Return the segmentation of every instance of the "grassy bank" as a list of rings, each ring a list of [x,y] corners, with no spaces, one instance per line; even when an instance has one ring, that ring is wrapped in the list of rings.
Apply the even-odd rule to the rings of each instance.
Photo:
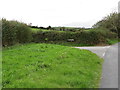
[[[116,43],[120,42],[120,39],[107,39],[107,44],[112,45],[112,44],[116,44]]]
[[[102,61],[98,56],[94,54],[89,51],[85,50],[81,50],[65,46],[56,45],[50,44],[24,44],[26,45],[21,45],[13,46],[8,48],[4,48],[3,51],[3,87],[6,88],[94,88],[98,87],[100,78],[101,76],[101,67]]]

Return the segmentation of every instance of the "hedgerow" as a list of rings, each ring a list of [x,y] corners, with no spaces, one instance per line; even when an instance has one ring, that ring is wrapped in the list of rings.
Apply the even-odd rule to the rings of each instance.
[[[9,21],[5,19],[2,19],[2,42],[4,46],[15,45],[13,44],[19,43],[23,43],[30,42],[32,39],[32,32],[30,28],[25,24],[17,21]]]
[[[42,42],[52,42],[56,41],[60,42],[58,41],[62,42],[60,41],[64,42],[67,42],[68,39],[74,39],[74,42],[77,43],[85,44],[94,45],[101,43],[106,43],[108,38],[116,38],[116,34],[114,33],[108,32],[110,31],[95,30],[90,30],[92,31],[88,31],[72,32],[63,32],[51,31],[43,32],[45,31],[40,31],[36,33],[33,34],[33,42],[39,42],[37,43]]]
[[[96,45],[102,43],[107,43],[107,40],[110,39],[117,38],[117,37],[116,33],[112,32],[110,32],[110,31],[103,28],[96,28],[89,30],[86,31],[84,30],[79,31],[75,32],[65,31],[61,32],[57,31],[38,31],[35,33],[31,31],[30,27],[23,23],[16,21],[9,21],[5,19],[2,19],[2,36],[3,46],[7,46],[12,45],[19,43],[24,43],[35,42],[39,43],[43,42],[47,43],[45,42],[67,42],[69,38],[70,39],[74,39],[73,43],[85,44],[92,45]]]

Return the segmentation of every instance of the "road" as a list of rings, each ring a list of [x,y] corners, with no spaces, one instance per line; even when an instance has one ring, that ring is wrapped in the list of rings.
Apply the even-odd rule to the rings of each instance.
[[[118,88],[118,44],[114,44],[116,45],[109,46],[105,46],[91,47],[76,47],[74,48],[85,49],[89,50],[94,53],[95,53],[99,56],[104,59],[104,61],[102,71],[102,78],[100,84],[100,88]]]
[[[105,52],[106,52],[109,47],[110,49],[110,46],[97,46],[95,47],[74,47],[76,48],[89,50],[94,53],[95,53],[102,58],[105,56]]]

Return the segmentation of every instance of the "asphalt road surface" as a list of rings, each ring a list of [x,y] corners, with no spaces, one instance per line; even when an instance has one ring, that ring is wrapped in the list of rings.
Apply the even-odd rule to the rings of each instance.
[[[85,49],[92,51],[92,52],[97,54],[99,56],[104,59],[103,67],[102,71],[102,75],[100,84],[100,88],[118,88],[118,44],[117,44],[110,46],[106,46],[92,47],[76,47],[74,48]]]

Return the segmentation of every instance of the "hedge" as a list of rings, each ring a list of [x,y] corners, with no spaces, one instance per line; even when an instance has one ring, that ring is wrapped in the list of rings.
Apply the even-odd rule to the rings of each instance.
[[[74,43],[87,44],[91,45],[95,45],[101,43],[106,43],[107,41],[107,39],[116,38],[117,34],[109,31],[110,30],[100,29],[96,29],[84,31],[83,30],[75,32],[63,31],[65,32],[51,31],[39,31],[35,33],[31,31],[30,26],[29,28],[26,24],[16,21],[9,21],[5,19],[2,19],[2,36],[3,46],[7,46],[12,45],[19,43],[23,43],[36,42],[38,43],[43,42],[67,42],[69,38],[70,39],[74,39]]]
[[[116,34],[115,33],[107,32],[109,31],[91,30],[93,31],[88,31],[72,32],[63,32],[51,31],[43,32],[45,31],[40,31],[36,33],[33,34],[33,42],[39,42],[37,43],[42,42],[51,42],[58,41],[58,42],[60,41],[67,42],[68,39],[72,39],[76,40],[73,42],[77,43],[86,44],[93,45],[101,43],[106,43],[108,37],[109,38],[116,38]]]
[[[18,22],[19,21],[9,21],[5,19],[2,19],[2,40],[3,46],[8,46],[13,45],[17,43],[23,43],[30,42],[32,39],[32,31],[31,30],[26,24]]]

